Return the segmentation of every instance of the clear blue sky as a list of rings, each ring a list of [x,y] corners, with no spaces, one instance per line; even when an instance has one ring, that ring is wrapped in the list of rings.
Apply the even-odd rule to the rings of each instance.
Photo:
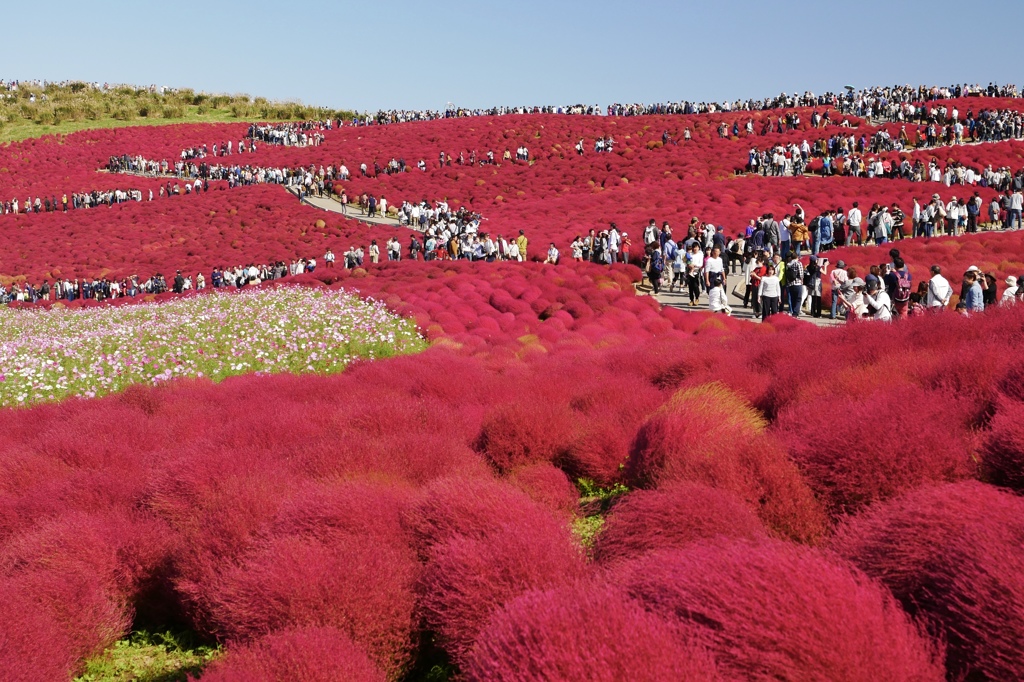
[[[0,78],[101,81],[190,87],[211,92],[245,93],[340,108],[443,108],[448,101],[465,106],[717,100],[883,83],[1022,82],[1018,36],[1024,14],[1022,0],[984,0],[979,3],[911,0],[829,0],[768,2],[635,0],[631,2],[538,0],[480,2],[412,0],[285,2],[211,0],[177,3],[125,0],[101,2],[50,0],[38,3],[16,2],[5,8],[0,46]]]

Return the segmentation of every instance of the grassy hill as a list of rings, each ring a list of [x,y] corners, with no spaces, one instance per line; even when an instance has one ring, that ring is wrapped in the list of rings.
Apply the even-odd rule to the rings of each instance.
[[[42,86],[22,83],[15,90],[0,85],[0,144],[48,134],[65,134],[85,129],[204,122],[228,122],[244,120],[304,120],[334,118],[350,119],[353,112],[309,106],[294,102],[275,102],[246,95],[233,95],[197,93],[190,89],[173,90],[162,94],[156,89],[120,85],[106,90],[80,81]]]

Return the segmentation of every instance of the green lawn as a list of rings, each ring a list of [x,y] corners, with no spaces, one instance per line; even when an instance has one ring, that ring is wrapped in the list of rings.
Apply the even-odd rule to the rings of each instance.
[[[164,118],[156,116],[129,120],[122,120],[111,117],[63,121],[55,125],[40,124],[30,120],[22,119],[0,125],[0,143],[7,143],[52,134],[67,134],[88,129],[102,129],[145,126],[167,125],[185,123],[224,123],[237,122],[249,119],[237,119],[230,109],[209,109],[200,115],[198,106],[187,106],[185,116],[178,118]]]
[[[119,641],[102,653],[85,661],[82,673],[73,682],[184,682],[190,674],[195,675],[201,672],[210,662],[221,654],[220,648],[197,644],[191,633],[159,633],[135,632],[125,639]]]

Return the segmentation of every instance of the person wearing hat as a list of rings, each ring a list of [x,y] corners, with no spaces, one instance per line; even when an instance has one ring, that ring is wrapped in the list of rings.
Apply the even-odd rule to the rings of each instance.
[[[884,322],[890,322],[892,319],[892,307],[891,300],[885,290],[881,287],[879,282],[876,280],[866,284],[866,292],[864,296],[864,300],[868,313],[872,319]]]
[[[1007,287],[1004,291],[1000,301],[1000,306],[1016,305],[1017,299],[1017,295],[1018,291],[1017,278],[1011,275],[1006,278],[1005,281]]]
[[[865,281],[859,277],[854,277],[849,279],[845,287],[840,293],[840,302],[843,306],[846,312],[846,320],[849,321],[862,317],[867,311],[864,302],[864,295]]]
[[[831,306],[830,319],[836,319],[838,312],[840,294],[843,287],[847,285],[849,278],[846,269],[846,263],[842,260],[838,260],[835,268],[829,276],[832,300]]]
[[[977,269],[970,269],[965,275],[966,292],[962,300],[965,302],[968,311],[972,313],[983,312],[984,310],[983,292],[981,284],[979,283],[980,273]]]

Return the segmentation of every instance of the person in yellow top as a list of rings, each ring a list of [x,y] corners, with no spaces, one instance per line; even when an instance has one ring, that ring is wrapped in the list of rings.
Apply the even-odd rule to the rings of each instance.
[[[516,239],[516,243],[519,251],[519,261],[527,261],[527,252],[528,240],[525,236],[524,231],[520,229],[519,235]]]

